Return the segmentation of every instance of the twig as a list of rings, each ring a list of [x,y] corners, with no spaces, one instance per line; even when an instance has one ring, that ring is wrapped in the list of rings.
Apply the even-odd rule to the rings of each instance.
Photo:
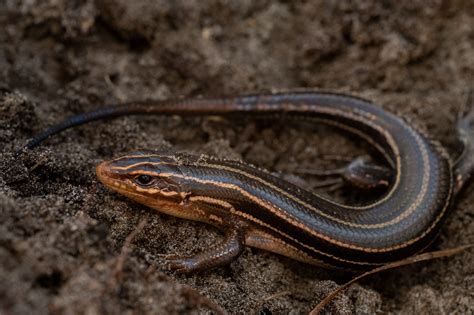
[[[328,303],[332,301],[338,294],[347,289],[354,283],[361,279],[373,274],[390,269],[392,269],[411,264],[423,261],[430,260],[443,257],[448,257],[457,254],[466,250],[470,248],[474,247],[474,244],[471,244],[451,249],[447,249],[431,252],[425,253],[418,255],[399,261],[387,264],[376,268],[370,271],[364,273],[356,277],[338,288],[325,297],[322,301],[318,303],[314,309],[308,315],[314,315],[319,314]]]
[[[189,300],[191,300],[195,305],[200,306],[206,306],[209,310],[213,311],[217,314],[220,315],[226,315],[227,313],[226,311],[217,304],[211,300],[194,289],[189,287],[183,287],[183,292]]]
[[[130,246],[133,240],[136,236],[143,229],[147,222],[147,217],[140,220],[137,226],[126,238],[122,247],[121,252],[117,259],[114,270],[111,275],[109,283],[109,287],[114,288],[121,282],[123,274],[123,268],[125,260],[130,251]]]

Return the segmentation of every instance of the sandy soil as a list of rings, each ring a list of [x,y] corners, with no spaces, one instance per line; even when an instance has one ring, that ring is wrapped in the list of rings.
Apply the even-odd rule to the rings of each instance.
[[[286,125],[204,118],[130,117],[95,123],[63,133],[20,159],[14,159],[11,152],[36,133],[70,115],[97,108],[103,104],[148,98],[162,99],[177,96],[220,95],[296,87],[332,89],[355,93],[369,98],[421,125],[455,155],[457,146],[453,126],[457,111],[474,83],[474,3],[469,0],[348,1],[242,1],[90,0],[78,1],[58,0],[0,1],[0,191],[0,314],[146,313],[169,314],[206,313],[216,305],[230,313],[295,314],[308,312],[324,295],[351,276],[327,271],[254,249],[248,249],[229,266],[192,276],[176,275],[163,269],[159,254],[196,252],[220,239],[220,235],[210,227],[160,215],[104,189],[95,179],[94,167],[99,161],[133,149],[167,147],[179,150],[242,159],[280,173],[308,188],[316,184],[316,178],[291,176],[295,166],[334,167],[316,156],[322,154],[356,156],[365,150],[363,145],[327,128],[308,130]],[[361,282],[331,304],[326,312],[345,314],[399,313],[404,314],[474,314],[474,251],[452,257],[386,272]],[[447,248],[474,242],[474,186],[465,191],[432,249]],[[355,199],[348,190],[333,193],[333,197],[345,200]],[[135,230],[143,218],[147,221],[141,230]]]

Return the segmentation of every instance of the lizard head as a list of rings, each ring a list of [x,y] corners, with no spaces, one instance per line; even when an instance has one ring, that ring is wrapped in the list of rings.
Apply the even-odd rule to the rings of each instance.
[[[183,188],[183,175],[180,169],[180,160],[174,155],[162,152],[148,151],[135,151],[114,159],[102,162],[96,167],[96,174],[99,180],[106,186],[112,190],[140,203],[163,212],[182,217],[175,212],[183,212],[181,204],[186,198],[188,194]]]

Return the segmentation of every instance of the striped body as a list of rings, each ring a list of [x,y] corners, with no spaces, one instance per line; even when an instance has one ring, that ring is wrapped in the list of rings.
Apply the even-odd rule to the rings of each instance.
[[[358,207],[336,203],[271,175],[267,172],[241,162],[155,152],[136,152],[98,165],[97,172],[99,179],[109,187],[137,201],[163,212],[180,217],[211,223],[223,229],[237,230],[246,245],[262,248],[303,261],[330,267],[362,269],[407,257],[425,248],[435,237],[448,212],[453,193],[452,167],[445,153],[405,121],[362,99],[331,93],[308,92],[263,95],[211,100],[187,100],[168,102],[147,102],[123,105],[128,114],[139,113],[195,115],[216,114],[230,116],[241,114],[262,117],[280,117],[328,124],[358,135],[376,148],[395,171],[394,181],[384,196],[373,203]],[[154,178],[153,185],[142,186],[133,180],[142,174]],[[119,106],[114,110],[122,116]]]

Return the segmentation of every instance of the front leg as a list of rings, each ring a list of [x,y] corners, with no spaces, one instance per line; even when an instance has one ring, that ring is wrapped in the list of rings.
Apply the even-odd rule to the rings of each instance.
[[[165,259],[169,268],[179,273],[187,273],[198,272],[217,267],[229,264],[234,260],[242,253],[244,246],[244,228],[237,226],[229,226],[225,228],[225,238],[223,242],[201,252],[193,256],[179,256],[175,255],[169,256]]]

